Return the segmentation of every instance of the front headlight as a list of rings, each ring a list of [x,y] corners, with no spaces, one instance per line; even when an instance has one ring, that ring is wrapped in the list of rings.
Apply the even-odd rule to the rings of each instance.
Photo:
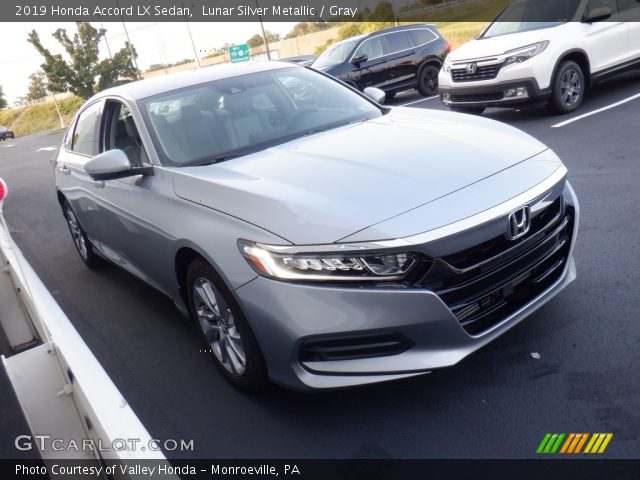
[[[448,60],[450,59],[446,59],[443,65],[442,69],[445,73],[449,73],[451,69],[451,62]]]
[[[238,246],[243,256],[257,273],[263,276],[280,280],[319,281],[359,282],[368,281],[390,281],[399,280],[406,276],[412,269],[417,262],[417,254],[410,252],[400,252],[371,254],[355,253],[285,253],[277,251],[272,247],[244,240],[238,240]]]
[[[541,53],[546,49],[549,44],[549,41],[545,41],[534,44],[505,52],[507,56],[503,66],[505,66],[516,63],[521,63]]]

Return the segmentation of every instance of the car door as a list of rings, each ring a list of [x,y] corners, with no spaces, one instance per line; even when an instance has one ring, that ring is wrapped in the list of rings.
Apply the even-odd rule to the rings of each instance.
[[[383,35],[384,49],[387,61],[385,66],[386,67],[384,88],[392,88],[410,83],[415,83],[417,74],[417,64],[414,57],[416,53],[416,47],[414,42],[408,31],[397,31]]]
[[[629,23],[622,20],[624,16],[618,9],[617,0],[589,0],[586,5],[585,16],[589,12],[601,8],[610,8],[613,14],[608,20],[584,24],[584,37],[590,57],[591,69],[592,73],[596,73],[611,69],[629,60]]]
[[[167,267],[172,261],[170,249],[176,238],[174,233],[166,230],[171,221],[165,217],[169,200],[165,192],[171,191],[172,187],[165,173],[161,169],[153,168],[153,174],[138,174],[100,182],[99,188],[104,207],[101,212],[101,220],[106,228],[99,244],[94,246],[106,257],[125,268],[160,290],[168,291],[165,272],[173,270]],[[140,135],[141,118],[134,114],[135,110],[122,99],[110,98],[106,100],[101,131],[101,151],[119,149],[126,153],[133,167],[154,167],[148,153],[151,147]]]
[[[629,57],[630,61],[640,61],[640,0],[619,0],[619,4],[623,20],[628,23],[628,35]]]
[[[56,185],[71,206],[82,227],[91,240],[102,240],[101,230],[103,226],[100,220],[101,202],[98,187],[99,183],[90,178],[84,170],[84,165],[98,153],[99,147],[98,135],[103,105],[102,99],[85,106],[78,114],[66,134],[57,158],[55,167]]]
[[[362,90],[367,87],[374,87],[383,88],[388,79],[386,67],[387,61],[387,57],[384,51],[384,47],[381,35],[376,35],[363,41],[350,58],[353,60],[364,55],[367,57],[365,61],[355,64],[353,72],[349,74],[349,79],[355,83],[358,89]]]

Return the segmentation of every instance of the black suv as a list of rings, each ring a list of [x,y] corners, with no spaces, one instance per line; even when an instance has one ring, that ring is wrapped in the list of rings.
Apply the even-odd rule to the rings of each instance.
[[[325,72],[360,90],[369,87],[375,87],[385,91],[387,98],[392,98],[397,92],[415,88],[424,96],[433,96],[438,94],[438,73],[451,47],[449,43],[434,26],[423,24],[415,24],[386,29],[347,39],[330,46],[313,62],[312,68]]]
[[[5,140],[9,138],[13,139],[14,138],[15,138],[14,132],[6,127],[2,126],[0,126],[0,140]]]

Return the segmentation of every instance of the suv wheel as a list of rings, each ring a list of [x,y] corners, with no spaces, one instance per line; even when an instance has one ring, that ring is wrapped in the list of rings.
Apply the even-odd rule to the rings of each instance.
[[[440,69],[433,65],[425,65],[420,71],[419,75],[417,88],[420,94],[424,96],[433,96],[437,95],[438,91],[438,77]]]
[[[68,225],[75,247],[84,263],[90,268],[96,268],[101,262],[101,258],[95,253],[91,244],[85,232],[82,228],[76,216],[68,202],[65,202],[64,207],[64,215]]]
[[[188,268],[186,282],[191,316],[201,331],[206,347],[224,376],[236,387],[251,391],[261,390],[267,383],[267,371],[265,362],[258,345],[249,325],[232,295],[213,268],[203,259],[199,258],[192,261]]]
[[[576,63],[572,61],[565,61],[559,67],[553,80],[552,87],[552,96],[548,106],[555,112],[561,114],[569,113],[575,111],[580,105],[583,99],[586,85],[585,84],[584,74],[580,66]]]

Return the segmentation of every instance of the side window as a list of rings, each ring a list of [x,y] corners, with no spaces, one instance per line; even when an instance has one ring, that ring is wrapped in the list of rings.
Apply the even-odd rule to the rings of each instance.
[[[384,53],[381,38],[382,37],[378,36],[366,40],[360,45],[356,51],[353,56],[354,58],[359,56],[366,55],[370,59],[381,57],[385,54]]]
[[[632,10],[638,8],[640,8],[640,0],[619,0],[620,10],[623,11],[627,11]]]
[[[386,45],[385,54],[390,54],[402,51],[411,48],[410,40],[409,35],[405,32],[396,32],[384,35]]]
[[[599,8],[610,8],[613,14],[618,12],[617,4],[617,0],[589,0],[587,10],[592,11]]]
[[[100,119],[101,101],[91,105],[81,112],[77,121],[76,126],[74,131],[72,149],[75,152],[87,155],[96,155],[98,152],[98,128]]]
[[[119,149],[126,153],[132,166],[141,166],[149,162],[147,153],[144,147],[135,121],[129,108],[124,104],[117,101],[108,101],[105,111],[105,117],[108,119],[105,126],[104,139],[104,150]]]
[[[436,35],[431,31],[426,28],[421,28],[419,29],[411,30],[408,32],[413,42],[413,45],[417,46],[426,44],[436,39]]]
[[[76,123],[77,122],[73,122],[69,127],[65,134],[63,141],[63,147],[69,150],[71,150],[73,141],[73,133],[75,129]]]

